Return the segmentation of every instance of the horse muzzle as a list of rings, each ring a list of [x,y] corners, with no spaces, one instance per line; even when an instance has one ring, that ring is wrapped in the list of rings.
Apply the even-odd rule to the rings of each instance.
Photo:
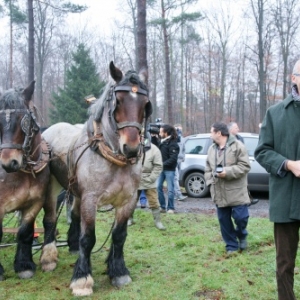
[[[119,131],[120,137],[120,149],[122,153],[127,159],[134,158],[138,157],[140,155],[141,145],[140,140],[141,142],[140,135],[140,131],[138,128],[134,127],[126,127]]]
[[[3,169],[8,173],[16,172],[20,170],[23,166],[23,155],[18,150],[14,150],[2,149],[0,159],[1,164]]]
[[[128,159],[132,158],[136,158],[140,156],[141,152],[141,144],[140,144],[136,147],[133,148],[126,144],[124,144],[123,147],[123,155]]]

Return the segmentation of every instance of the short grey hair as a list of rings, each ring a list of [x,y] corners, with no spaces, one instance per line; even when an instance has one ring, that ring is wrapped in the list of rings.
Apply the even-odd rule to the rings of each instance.
[[[233,125],[237,124],[236,125],[238,124],[235,122],[230,122],[227,126],[229,131],[233,126]]]

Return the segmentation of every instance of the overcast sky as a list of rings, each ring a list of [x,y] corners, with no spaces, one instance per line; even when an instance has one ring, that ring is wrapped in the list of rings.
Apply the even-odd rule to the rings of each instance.
[[[107,1],[103,0],[72,0],[72,4],[73,3],[81,5],[85,5],[89,7],[86,11],[80,14],[76,15],[70,15],[71,20],[77,22],[82,22],[82,25],[89,23],[91,27],[96,26],[99,31],[103,33],[108,34],[113,24],[114,19],[120,17],[120,13],[117,8],[119,1],[117,0],[111,0]]]

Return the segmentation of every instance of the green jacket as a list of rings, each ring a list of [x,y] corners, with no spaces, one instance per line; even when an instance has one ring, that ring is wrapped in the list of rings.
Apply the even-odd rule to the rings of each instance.
[[[216,156],[216,143],[212,144],[208,150],[205,172],[205,177],[206,183],[210,188],[211,196],[214,203],[219,207],[235,206],[249,204],[250,202],[247,186],[247,174],[250,170],[250,164],[247,150],[243,143],[237,140],[234,136],[230,135],[228,139],[225,154],[225,165],[224,162],[224,155]],[[214,176],[217,164],[222,164],[226,172],[226,178],[219,178]]]
[[[292,222],[296,220],[300,220],[300,178],[296,178],[292,172],[281,172],[283,163],[286,159],[295,160],[300,160],[300,102],[294,102],[290,94],[285,100],[269,108],[267,111],[262,124],[258,145],[255,151],[255,158],[266,170],[270,174],[269,189],[269,196],[270,206],[269,210],[270,220],[277,223],[285,223]]]
[[[157,179],[162,171],[163,168],[162,157],[160,150],[153,144],[151,144],[151,148],[145,152],[145,156],[140,184],[138,189],[141,190],[146,190],[156,188],[156,183]]]

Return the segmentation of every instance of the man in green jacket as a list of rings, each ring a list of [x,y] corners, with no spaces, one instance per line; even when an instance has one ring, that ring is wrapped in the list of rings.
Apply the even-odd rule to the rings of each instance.
[[[142,176],[138,190],[137,197],[137,202],[139,198],[142,191],[144,189],[149,205],[149,207],[152,211],[153,216],[156,228],[160,230],[164,230],[166,229],[163,225],[161,221],[160,210],[160,205],[158,200],[158,196],[156,188],[156,183],[159,176],[162,170],[162,158],[160,150],[153,144],[151,142],[151,137],[148,132],[148,137],[145,141],[145,158],[143,164]],[[133,215],[128,219],[128,226],[130,226],[134,223],[133,219]]]
[[[299,239],[300,217],[300,109],[300,60],[298,60],[293,69],[291,94],[283,101],[271,106],[267,111],[261,126],[260,136],[258,145],[255,151],[255,159],[270,173],[269,194],[270,207],[269,212],[270,219],[274,224],[274,235],[276,251],[276,272],[278,295],[278,300],[292,300],[296,299],[293,289],[294,283],[294,271]]]
[[[229,134],[227,125],[220,122],[212,124],[211,133],[211,137],[214,142],[208,150],[205,172],[205,177],[206,183],[210,188],[212,200],[216,204],[218,217],[222,236],[225,243],[227,253],[230,254],[237,251],[246,249],[247,245],[247,237],[248,233],[246,228],[248,223],[249,214],[248,209],[248,205],[250,201],[248,194],[247,183],[247,174],[250,170],[250,164],[247,150],[243,143],[239,142],[234,136]]]

